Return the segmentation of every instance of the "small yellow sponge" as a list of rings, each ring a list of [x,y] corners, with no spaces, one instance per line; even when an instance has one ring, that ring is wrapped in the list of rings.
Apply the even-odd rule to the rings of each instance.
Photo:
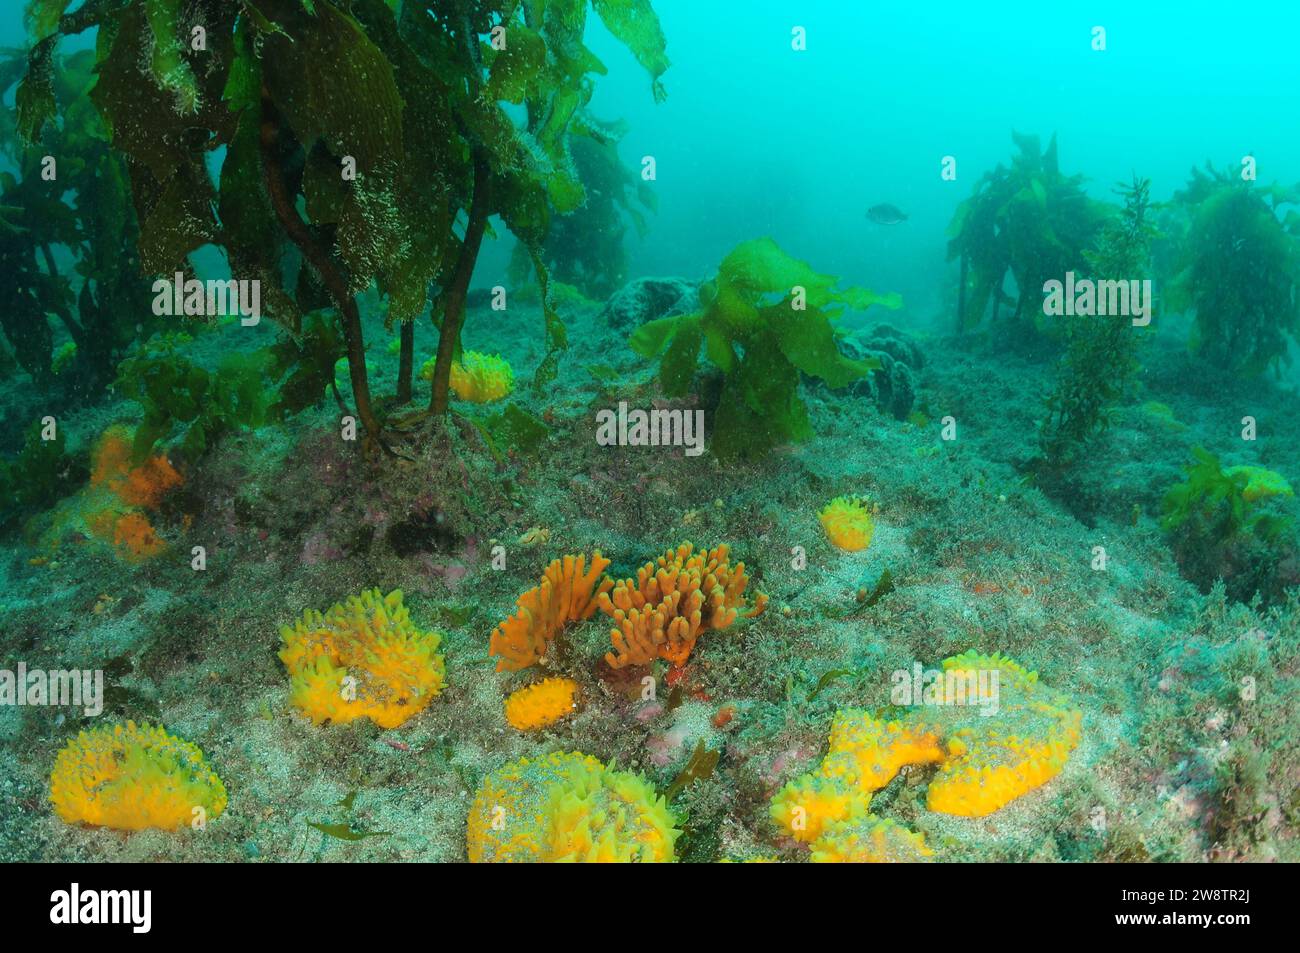
[[[869,547],[874,531],[874,525],[870,508],[866,501],[857,497],[842,496],[831,500],[817,515],[830,541],[838,548],[849,551],[858,551]]]
[[[674,858],[674,845],[681,832],[666,802],[641,776],[611,768],[593,757],[577,753],[554,753],[537,759],[525,758],[505,765],[485,778],[469,811],[467,841],[470,862],[671,862]]]
[[[515,691],[505,700],[505,713],[508,724],[521,731],[534,731],[550,725],[574,711],[577,706],[578,685],[574,680],[566,678],[548,678],[542,681]]]
[[[513,371],[509,363],[502,357],[473,351],[463,351],[460,361],[453,361],[450,374],[450,388],[461,399],[477,403],[487,403],[507,397],[514,389]],[[432,380],[436,358],[425,363],[421,370],[421,377]]]
[[[395,590],[385,597],[375,588],[321,613],[308,609],[293,627],[282,627],[283,647],[279,655],[290,675],[292,703],[315,723],[345,723],[366,716],[385,729],[399,726],[421,710],[442,690],[445,680],[443,657],[437,652],[441,639],[440,633],[417,630],[402,602],[402,591]]]
[[[221,781],[206,763],[202,751],[195,745],[166,733],[162,728],[128,723],[101,726],[73,737],[58,754],[50,781],[50,799],[57,816],[69,823],[82,823],[129,831],[153,828],[172,830],[220,816],[227,804],[227,793]]]
[[[789,783],[775,796],[770,805],[770,817],[781,827],[798,841],[807,843],[819,839],[826,829],[847,819],[862,800],[869,802],[869,796],[848,785],[817,772],[811,772]]]

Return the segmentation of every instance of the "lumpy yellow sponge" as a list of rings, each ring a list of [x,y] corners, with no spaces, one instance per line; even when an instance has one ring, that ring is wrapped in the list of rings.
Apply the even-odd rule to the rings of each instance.
[[[890,863],[923,861],[933,857],[933,852],[926,845],[922,836],[909,830],[891,819],[880,819],[861,808],[850,817],[838,823],[812,846],[811,860],[815,863]]]
[[[518,690],[505,700],[505,717],[511,726],[522,731],[538,730],[554,723],[574,711],[577,706],[578,685],[574,680],[566,678],[549,678]]]
[[[927,806],[934,812],[970,817],[987,815],[1052,779],[1063,768],[1080,737],[1081,714],[1059,694],[1039,684],[1037,675],[1005,656],[970,652],[944,660],[942,670],[956,678],[997,671],[997,709],[974,705],[916,707],[900,720],[886,720],[857,709],[837,711],[832,724],[827,754],[817,769],[787,784],[770,805],[771,818],[797,840],[812,844],[813,859],[923,859],[930,855],[919,835],[880,826],[883,821],[870,813],[871,795],[885,787],[904,766],[938,765],[927,791]]]
[[[842,496],[831,500],[817,515],[830,541],[840,549],[851,551],[863,550],[869,546],[874,532],[874,525],[870,505],[862,498]]]
[[[905,765],[940,763],[946,755],[933,731],[924,727],[877,719],[860,710],[848,709],[836,713],[831,728],[828,752],[818,769],[788,784],[774,799],[771,806],[771,816],[798,841],[815,842],[832,826],[865,815],[871,794],[885,787]]]
[[[815,770],[790,782],[775,796],[770,805],[770,815],[777,824],[798,841],[807,843],[817,840],[827,828],[847,819],[857,806],[866,807],[870,802],[870,796]]]
[[[283,648],[279,654],[291,678],[291,702],[317,725],[326,721],[345,723],[365,716],[384,728],[398,727],[424,708],[446,683],[443,657],[437,652],[441,639],[440,633],[418,630],[411,621],[398,589],[383,597],[376,588],[332,607],[324,614],[308,609],[293,627],[282,627]]]
[[[128,723],[101,726],[73,737],[58,754],[50,781],[50,799],[57,816],[69,823],[82,823],[130,831],[152,828],[172,830],[220,816],[227,804],[227,793],[221,781],[206,763],[202,751],[195,745],[166,733],[162,728]]]
[[[674,843],[681,832],[665,800],[639,775],[612,769],[593,757],[577,753],[553,753],[544,757],[511,762],[485,778],[469,811],[467,843],[470,862],[671,862],[674,858]]]
[[[507,397],[515,389],[512,368],[503,357],[472,351],[463,351],[460,361],[453,361],[450,376],[450,388],[459,398],[477,403],[487,403]],[[421,370],[421,377],[432,380],[436,358],[425,363]]]
[[[982,816],[996,811],[1014,799],[1046,783],[1061,771],[1080,738],[1082,714],[1063,697],[1038,683],[1037,675],[1002,655],[985,656],[970,652],[943,661],[944,672],[1000,669],[999,715],[966,723],[947,733],[948,755],[928,789],[927,804],[932,811],[961,816]]]
[[[1242,485],[1242,495],[1247,502],[1253,502],[1273,496],[1294,496],[1294,492],[1287,480],[1278,472],[1259,466],[1242,465],[1225,468],[1224,473]]]

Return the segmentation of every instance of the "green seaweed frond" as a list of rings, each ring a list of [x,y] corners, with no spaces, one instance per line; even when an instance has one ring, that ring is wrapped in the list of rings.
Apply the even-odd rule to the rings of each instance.
[[[788,255],[769,237],[742,243],[724,258],[714,279],[701,288],[699,311],[650,321],[633,333],[628,344],[642,357],[659,360],[659,381],[667,397],[683,397],[689,392],[703,355],[725,378],[714,422],[712,449],[721,458],[756,456],[782,443],[806,439],[811,433],[807,410],[799,393],[800,372],[821,380],[833,388],[843,387],[880,367],[875,359],[857,360],[846,357],[838,347],[838,331],[834,323],[845,307],[861,311],[876,304],[891,308],[902,306],[898,294],[879,294],[857,286],[837,290],[838,277],[816,273],[809,265]]]

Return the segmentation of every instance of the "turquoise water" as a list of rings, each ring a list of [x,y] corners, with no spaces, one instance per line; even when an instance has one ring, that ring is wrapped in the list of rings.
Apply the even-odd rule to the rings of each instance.
[[[721,2],[659,4],[673,64],[666,103],[654,105],[628,54],[594,26],[591,45],[611,66],[591,103],[597,114],[627,118],[631,128],[622,150],[629,161],[651,153],[659,159],[661,204],[653,236],[634,251],[643,274],[695,274],[739,241],[759,231],[834,274],[902,292],[915,319],[930,319],[944,267],[944,233],[954,209],[984,172],[1008,158],[1011,130],[1059,140],[1062,171],[1086,175],[1088,191],[1100,199],[1135,173],[1151,178],[1154,199],[1166,199],[1186,183],[1190,167],[1208,160],[1223,168],[1255,154],[1263,181],[1300,181],[1300,129],[1287,119],[1300,109],[1300,89],[1289,53],[1300,15],[1291,3],[1253,5],[1249,16],[1215,3],[977,4],[874,4],[756,0],[737,15]],[[908,228],[882,231],[864,224],[865,209],[889,201],[910,215]],[[957,180],[940,180],[940,163],[947,154],[957,158]],[[791,50],[793,26],[807,28],[807,51]],[[1092,50],[1092,27],[1106,27],[1106,52]]]
[[[1293,122],[1300,100],[1289,44],[1300,27],[1300,11],[1285,1],[1253,4],[1249,16],[1211,1],[1042,5],[1037,3],[891,5],[815,0],[797,5],[779,0],[752,0],[739,12],[718,0],[668,0],[655,5],[669,41],[668,98],[656,105],[632,56],[593,17],[586,41],[610,70],[597,84],[590,108],[597,116],[630,124],[619,152],[630,164],[652,154],[660,167],[653,235],[630,245],[633,273],[700,276],[735,243],[760,232],[833,274],[903,292],[913,321],[937,319],[947,223],[982,173],[1008,158],[1012,130],[1059,140],[1062,171],[1086,175],[1089,194],[1108,199],[1113,185],[1136,174],[1151,178],[1154,199],[1165,200],[1186,183],[1190,167],[1210,161],[1222,169],[1254,154],[1262,181],[1300,181],[1300,131]],[[908,211],[908,228],[882,231],[864,224],[865,209],[887,201]],[[0,46],[22,45],[21,6],[9,3],[0,18]],[[511,241],[488,245],[480,285],[509,260]],[[806,49],[798,54],[790,47],[795,26],[806,29]],[[944,156],[956,158],[957,179],[940,180]],[[1092,49],[1095,26],[1106,28],[1106,51]],[[68,41],[69,48],[87,44],[91,35]]]

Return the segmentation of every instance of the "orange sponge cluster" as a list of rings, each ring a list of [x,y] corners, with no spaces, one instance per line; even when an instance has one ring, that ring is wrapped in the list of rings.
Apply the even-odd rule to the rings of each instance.
[[[728,545],[695,552],[693,543],[685,542],[637,570],[637,578],[616,582],[601,575],[610,562],[596,551],[588,567],[585,555],[568,556],[550,563],[540,584],[518,598],[516,615],[503,621],[491,634],[489,655],[498,657],[497,670],[520,670],[537,662],[568,623],[588,619],[598,607],[616,621],[611,634],[613,649],[604,658],[615,670],[630,665],[645,665],[659,657],[677,665],[685,663],[702,631],[729,627],[741,614],[750,619],[764,611],[769,597],[759,592],[749,607],[744,595],[749,582],[744,563],[730,564]]]
[[[544,656],[551,643],[569,622],[588,619],[596,610],[598,600],[614,583],[600,576],[610,563],[597,551],[592,555],[589,567],[583,555],[571,555],[553,561],[545,570],[540,584],[518,597],[516,614],[501,623],[491,634],[489,655],[498,658],[497,671],[508,670],[517,671],[532,665]]]
[[[724,629],[731,625],[746,606],[744,594],[749,582],[743,561],[733,566],[729,563],[729,547],[725,545],[695,553],[693,543],[685,542],[637,570],[637,578],[623,580],[614,585],[612,594],[600,593],[598,603],[601,610],[613,618],[616,626],[611,632],[612,651],[604,657],[615,670],[630,665],[644,665],[660,657],[677,666],[685,663],[702,631]],[[766,609],[767,595],[759,593],[744,615],[751,618]]]
[[[86,524],[94,535],[111,543],[116,553],[128,561],[139,562],[160,554],[167,546],[143,510],[157,508],[166,494],[183,483],[183,478],[164,455],[153,455],[138,464],[132,461],[132,434],[127,428],[118,426],[108,429],[94,450],[90,493],[104,497],[102,504],[97,502],[85,518]]]
[[[129,429],[120,426],[107,429],[97,446],[90,481],[92,485],[105,486],[126,505],[155,509],[165,494],[183,483],[182,478],[164,455],[151,455],[138,464],[132,462],[132,437]]]

